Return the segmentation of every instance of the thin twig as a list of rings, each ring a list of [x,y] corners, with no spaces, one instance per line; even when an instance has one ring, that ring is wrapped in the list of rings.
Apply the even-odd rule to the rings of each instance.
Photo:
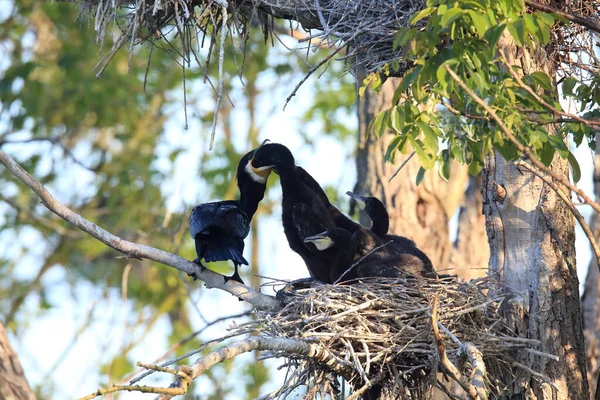
[[[501,57],[503,62],[507,68],[512,77],[516,80],[520,87],[529,93],[536,101],[555,114],[563,116],[584,124],[590,126],[600,126],[600,120],[586,119],[580,117],[575,114],[567,113],[559,110],[547,102],[533,90],[530,86],[526,85],[516,72],[513,69],[502,49],[499,49],[499,53]]]
[[[590,19],[581,17],[558,9],[545,4],[541,4],[530,0],[526,0],[525,3],[531,7],[539,10],[558,15],[558,16],[578,24],[598,33],[600,33],[600,24]]]
[[[443,339],[439,331],[437,317],[438,299],[437,294],[433,300],[431,319],[432,327],[441,363],[453,379],[465,390],[472,400],[477,400],[480,398],[477,391],[452,363],[447,356]]]
[[[410,160],[416,153],[416,151],[414,151],[410,153],[406,158],[400,165],[393,174],[388,181],[389,182],[391,182],[401,170]]]

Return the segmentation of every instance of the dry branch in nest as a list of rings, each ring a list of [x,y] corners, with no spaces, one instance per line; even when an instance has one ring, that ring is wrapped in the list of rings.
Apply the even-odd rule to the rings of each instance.
[[[485,398],[486,393],[500,394],[518,362],[517,352],[530,351],[537,355],[545,355],[534,349],[540,342],[514,336],[498,312],[504,296],[488,296],[490,280],[486,278],[470,283],[381,279],[365,281],[352,285],[323,285],[298,291],[294,296],[286,298],[284,308],[276,313],[258,312],[257,319],[236,332],[240,334],[255,334],[267,338],[286,338],[315,345],[330,354],[327,363],[303,356],[278,352],[268,353],[262,357],[286,357],[289,369],[287,378],[281,389],[263,398],[283,397],[299,386],[309,387],[307,399],[326,394],[334,396],[339,390],[340,376],[354,388],[354,399],[373,386],[378,386],[393,398],[418,398],[434,385],[441,385],[436,380],[436,372],[443,372],[450,378],[458,381],[467,393],[474,393],[469,398]],[[432,329],[432,321],[436,321],[436,330]]]

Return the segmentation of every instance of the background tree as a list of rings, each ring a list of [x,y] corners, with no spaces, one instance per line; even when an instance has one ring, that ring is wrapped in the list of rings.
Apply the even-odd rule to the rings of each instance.
[[[116,56],[100,81],[93,78],[93,68],[98,60],[98,47],[88,45],[96,39],[94,31],[75,22],[80,11],[70,4],[43,4],[34,1],[14,3],[8,14],[1,17],[0,43],[10,57],[0,70],[0,148],[12,154],[70,207],[100,225],[109,226],[124,239],[154,245],[193,259],[194,250],[187,232],[187,216],[194,203],[238,196],[232,171],[243,153],[258,143],[258,136],[267,122],[263,104],[281,84],[308,67],[282,49],[265,46],[263,37],[255,32],[246,44],[251,54],[225,60],[224,70],[231,78],[225,88],[237,107],[225,100],[221,109],[219,130],[222,137],[210,154],[205,146],[212,123],[212,107],[217,93],[201,82],[206,78],[214,82],[218,72],[215,64],[206,71],[198,67],[185,70],[187,89],[182,91],[182,70],[172,66],[179,62],[175,51],[161,45],[140,47],[131,58],[125,52]],[[98,374],[101,383],[119,382],[131,374],[140,344],[156,341],[156,330],[167,330],[157,350],[173,347],[170,354],[180,355],[197,346],[202,339],[191,335],[207,322],[194,303],[205,296],[202,289],[174,271],[154,267],[148,260],[116,258],[113,251],[86,235],[72,230],[53,214],[46,211],[28,189],[16,183],[4,167],[0,172],[0,234],[2,238],[0,248],[0,319],[11,332],[19,349],[27,349],[30,344],[22,338],[42,321],[62,312],[68,316],[67,304],[91,304],[90,310],[73,310],[73,333],[65,323],[65,335],[74,339],[54,355],[46,372],[43,362],[33,374],[32,383],[39,397],[72,396],[78,385],[66,388],[54,381],[56,369],[71,368],[68,362],[76,362],[77,342],[83,343],[96,329],[104,330],[103,321],[122,313],[109,311],[108,303],[124,308],[124,338],[102,337],[98,341],[104,352],[90,369],[86,381]],[[253,286],[258,286],[260,221],[263,215],[269,215],[276,204],[264,201],[252,226],[251,270],[244,270]],[[266,368],[249,360],[241,363],[248,398],[254,398],[270,376]],[[226,362],[221,370],[207,376],[217,399],[236,388],[238,382],[223,382],[220,376],[234,366]],[[192,162],[194,181],[182,188],[174,184],[184,172],[189,183]],[[186,101],[191,131],[179,133],[185,117]],[[278,59],[276,69],[265,68],[268,58]],[[232,268],[224,263],[211,267],[224,272]],[[327,98],[328,84],[321,84],[321,98]],[[231,43],[228,48],[232,51],[240,43]],[[241,119],[251,121],[248,125],[237,122]]]

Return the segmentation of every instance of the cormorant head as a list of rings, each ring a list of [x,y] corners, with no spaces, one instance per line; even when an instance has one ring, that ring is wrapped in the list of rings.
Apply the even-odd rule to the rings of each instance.
[[[250,170],[259,176],[272,170],[276,173],[279,173],[282,169],[294,167],[295,165],[295,161],[293,155],[287,147],[278,143],[263,143],[263,144],[256,149],[253,158],[249,164]]]
[[[351,240],[352,237],[350,233],[344,229],[335,227],[337,228],[331,228],[319,234],[312,236],[307,237],[304,239],[304,243],[313,243],[317,249],[317,250],[322,251],[332,247],[346,240]]]
[[[264,185],[266,185],[267,180],[271,172],[271,169],[267,169],[256,171],[252,168],[251,161],[253,160],[254,156],[258,149],[259,149],[270,141],[269,139],[265,139],[260,146],[244,155],[240,161],[238,165],[237,174],[238,178],[245,175],[251,178],[255,182]]]
[[[384,219],[390,219],[385,206],[378,198],[371,196],[361,196],[354,193],[348,191],[346,194],[355,200],[361,210],[364,210],[367,215],[371,217],[378,217]]]
[[[349,191],[345,193],[354,200],[355,200],[361,210],[364,210],[366,206],[367,200],[368,198],[364,196],[359,195]]]

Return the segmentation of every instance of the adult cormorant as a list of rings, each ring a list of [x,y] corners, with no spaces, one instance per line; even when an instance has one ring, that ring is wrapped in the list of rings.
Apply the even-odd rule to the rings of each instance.
[[[328,209],[328,201],[321,188],[307,172],[295,165],[294,157],[288,148],[278,143],[268,143],[256,150],[250,165],[254,173],[259,174],[272,170],[279,175],[282,189],[282,222],[285,234],[291,249],[302,257],[312,278],[327,283],[332,283],[330,279],[330,268],[334,255],[329,252],[322,253],[305,243],[304,238],[315,235],[329,228],[335,227],[335,222]]]
[[[207,203],[196,206],[192,211],[189,219],[190,233],[195,242],[197,257],[194,261],[199,264],[202,268],[206,268],[201,262],[202,258],[207,262],[232,260],[235,270],[231,277],[225,277],[225,281],[232,279],[243,283],[238,271],[239,264],[249,265],[247,261],[243,256],[244,239],[249,233],[251,220],[258,207],[258,203],[263,199],[270,170],[256,172],[251,169],[249,163],[258,148],[243,156],[238,165],[236,174],[238,187],[240,191],[240,200],[230,200]]]

